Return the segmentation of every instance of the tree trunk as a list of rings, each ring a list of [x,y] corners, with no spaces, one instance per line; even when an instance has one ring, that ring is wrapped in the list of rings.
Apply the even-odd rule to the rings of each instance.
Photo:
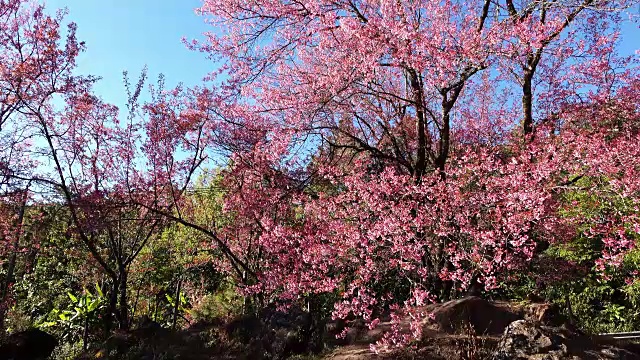
[[[524,119],[523,122],[523,130],[525,135],[530,135],[533,131],[533,123],[532,104],[533,100],[532,85],[533,71],[525,70],[523,80],[523,91],[522,102]]]
[[[119,294],[119,328],[125,330],[129,329],[128,303],[127,294],[127,280],[128,274],[125,266],[120,266],[118,294]]]
[[[572,308],[569,294],[567,293],[565,296],[565,305],[567,309],[568,316],[570,325],[575,326],[575,319]]]
[[[416,155],[415,172],[416,183],[420,183],[426,171],[427,165],[427,155],[428,141],[425,115],[424,92],[421,80],[418,72],[413,69],[408,69],[409,81],[411,87],[414,105],[416,109],[416,130],[418,138],[418,146]]]
[[[133,308],[131,314],[131,318],[134,319],[135,319],[136,311],[140,297],[140,295],[142,284],[142,277],[141,277],[137,287],[135,299],[133,306]]]
[[[154,305],[153,320],[157,322],[158,320],[158,314],[160,299],[160,294],[156,294],[155,299]]]
[[[111,290],[109,294],[109,302],[105,317],[103,322],[105,331],[105,337],[108,337],[110,335],[113,323],[114,316],[117,310],[118,288],[118,278],[112,278],[112,283]]]
[[[172,330],[175,330],[177,322],[177,318],[179,309],[180,297],[181,288],[182,280],[180,277],[178,280],[174,301],[174,304],[172,324]]]
[[[87,313],[85,313],[84,320],[83,339],[83,351],[85,351],[87,350],[88,342],[88,322],[89,314]]]

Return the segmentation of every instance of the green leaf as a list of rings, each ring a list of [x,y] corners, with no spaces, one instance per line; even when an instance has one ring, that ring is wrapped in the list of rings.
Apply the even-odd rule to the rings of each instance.
[[[99,296],[100,297],[104,297],[104,295],[98,283],[96,281],[95,287],[96,291]]]
[[[84,297],[88,298],[92,298],[93,296],[93,295],[85,286],[84,291],[85,294]]]
[[[78,298],[69,292],[67,292],[68,295],[70,299],[74,302],[78,302]]]
[[[89,304],[87,308],[87,312],[92,312],[99,306],[100,302],[96,300],[95,300],[90,303]]]

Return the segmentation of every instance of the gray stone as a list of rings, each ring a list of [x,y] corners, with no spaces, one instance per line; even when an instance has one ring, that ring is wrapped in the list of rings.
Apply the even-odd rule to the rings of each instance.
[[[510,324],[505,330],[491,359],[496,360],[547,360],[584,359],[603,360],[607,359],[628,360],[640,359],[638,355],[623,349],[619,349],[609,345],[597,344],[590,337],[570,330],[564,327],[557,327],[547,326],[527,320],[518,320]]]

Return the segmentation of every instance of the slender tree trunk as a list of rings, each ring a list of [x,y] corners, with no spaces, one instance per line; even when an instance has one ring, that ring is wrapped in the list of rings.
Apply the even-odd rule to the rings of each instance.
[[[181,276],[178,280],[176,290],[174,301],[173,317],[172,322],[172,330],[175,330],[177,322],[177,318],[179,309],[180,296],[182,280]]]
[[[439,153],[435,165],[437,166],[441,179],[444,180],[446,179],[446,174],[445,169],[449,154],[450,146],[450,115],[452,105],[446,105],[451,107],[443,107],[442,123],[442,127],[440,136],[440,140]]]
[[[414,105],[416,109],[416,117],[417,119],[416,128],[418,139],[418,147],[416,156],[415,173],[416,182],[419,183],[426,172],[427,162],[427,151],[428,143],[425,113],[424,97],[424,93],[420,76],[414,69],[408,69],[409,81],[411,87]]]
[[[247,314],[248,304],[248,297],[246,294],[243,298],[242,311],[242,315],[246,315]]]
[[[138,304],[140,297],[141,288],[143,280],[142,281],[142,276],[139,281],[138,286],[136,290],[136,295],[131,314],[131,318],[134,319],[136,314],[135,314]]]
[[[572,308],[570,299],[569,294],[566,294],[565,297],[565,305],[567,309],[568,316],[570,325],[573,326],[575,325],[575,319]]]
[[[160,299],[160,295],[156,293],[154,307],[153,320],[157,322],[159,305]]]
[[[84,320],[83,339],[83,350],[85,351],[87,350],[88,342],[88,322],[89,314],[87,313],[85,313]]]
[[[103,322],[105,330],[105,337],[108,337],[110,335],[113,323],[114,317],[116,313],[117,309],[118,291],[118,278],[112,278],[112,283],[111,290],[109,294],[109,302],[105,317]]]
[[[127,290],[127,281],[128,276],[127,271],[125,266],[120,266],[119,283],[118,291],[119,297],[119,323],[120,329],[126,330],[129,329],[129,324]]]
[[[523,90],[522,103],[524,119],[523,122],[523,130],[525,135],[530,135],[533,131],[533,125],[532,104],[533,100],[532,85],[533,71],[525,70],[523,80]]]

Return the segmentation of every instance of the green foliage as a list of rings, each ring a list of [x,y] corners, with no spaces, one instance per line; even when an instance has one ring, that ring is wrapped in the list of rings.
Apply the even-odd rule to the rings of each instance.
[[[626,255],[622,265],[617,268],[607,268],[605,275],[597,272],[594,265],[602,249],[603,245],[600,239],[586,236],[588,229],[616,217],[638,215],[638,211],[629,200],[617,194],[610,186],[608,178],[590,178],[584,177],[577,182],[575,190],[566,194],[564,200],[567,205],[561,214],[569,220],[580,224],[578,233],[574,240],[567,244],[549,247],[548,253],[553,256],[568,260],[590,269],[588,276],[578,278],[547,289],[547,295],[556,302],[569,301],[576,320],[581,327],[592,333],[636,330],[640,324],[640,307],[633,290],[639,286],[635,283],[627,284],[630,275],[640,270],[640,251],[635,250]],[[594,187],[598,188],[598,192],[589,191]],[[628,230],[627,235],[633,234]]]
[[[605,223],[613,217],[639,215],[637,210],[623,197],[619,196],[611,189],[607,178],[591,178],[585,177],[574,183],[575,189],[566,193],[562,199],[565,205],[561,211],[561,215],[577,226],[578,231],[573,239],[566,243],[551,244],[540,258],[539,265],[534,264],[527,274],[520,274],[516,280],[503,283],[504,295],[509,298],[524,299],[530,294],[535,293],[560,306],[568,317],[572,315],[576,325],[589,333],[598,333],[639,330],[640,325],[640,282],[632,277],[640,271],[640,250],[633,250],[626,255],[621,266],[616,268],[608,267],[604,274],[597,271],[595,262],[601,255],[603,244],[600,238],[586,236],[587,231],[592,227]],[[594,186],[602,191],[591,191]]]
[[[242,314],[243,308],[243,297],[237,293],[233,284],[228,283],[224,283],[216,292],[206,295],[201,299],[199,301],[190,312],[193,318],[197,322],[212,322],[221,319],[231,318]]]
[[[633,331],[637,329],[640,324],[639,313],[639,308],[628,301],[621,291],[614,283],[608,282],[585,281],[585,282],[568,291],[569,298],[574,315],[577,321],[584,329],[590,333],[599,333],[625,331]]]
[[[131,305],[136,316],[146,315],[160,324],[172,325],[176,289],[179,281],[181,284],[181,291],[178,321],[183,323],[194,315],[191,308],[192,304],[203,303],[202,298],[211,295],[215,297],[222,283],[227,277],[215,264],[222,255],[216,247],[212,247],[209,239],[200,232],[179,224],[172,224],[164,229],[159,237],[142,250],[139,256],[132,265],[132,269],[145,269],[141,271],[132,271],[129,279],[136,289],[132,291],[135,295]],[[197,180],[193,189],[188,191],[183,208],[188,209],[189,220],[214,230],[226,225],[232,219],[222,213],[224,191],[221,187],[222,177],[218,171],[204,171]]]
[[[21,308],[14,305],[9,311],[6,318],[5,323],[6,329],[8,333],[12,333],[17,332],[24,331],[30,328],[32,324],[32,320],[29,314],[25,313]]]
[[[83,346],[81,340],[76,342],[61,342],[60,345],[55,348],[51,358],[57,360],[72,360],[77,358],[77,355],[81,353]]]
[[[79,295],[75,295],[69,292],[67,294],[71,302],[66,308],[53,309],[47,318],[43,319],[34,325],[44,330],[54,327],[58,328],[58,333],[62,333],[62,339],[68,342],[75,342],[81,338],[86,326],[95,325],[97,319],[96,314],[100,313],[105,307],[107,300],[104,295],[98,284],[95,285],[96,292],[93,294],[85,288],[83,293]]]
[[[516,300],[526,299],[533,292],[561,306],[567,315],[571,314],[579,327],[591,333],[640,330],[640,281],[628,282],[630,274],[640,270],[640,250],[630,252],[619,269],[608,269],[606,278],[595,272],[595,261],[602,251],[602,241],[583,235],[591,226],[612,216],[630,215],[635,211],[628,203],[605,191],[598,195],[586,190],[593,186],[607,187],[607,180],[582,178],[576,184],[576,191],[568,192],[561,200],[566,204],[561,213],[567,220],[579,223],[578,232],[570,242],[563,244],[551,244],[529,271],[511,274],[510,278],[503,279],[502,288],[488,295]],[[38,243],[40,247],[20,258],[18,280],[13,289],[17,301],[10,310],[6,323],[12,332],[35,325],[53,334],[61,340],[61,346],[56,350],[57,358],[66,359],[78,354],[85,325],[89,327],[89,337],[95,344],[100,341],[101,320],[108,301],[100,286],[83,291],[85,284],[101,280],[104,276],[96,264],[91,264],[69,225],[67,213],[60,207],[47,205],[45,215],[35,220],[36,209],[30,209],[26,221],[25,242]],[[162,233],[145,247],[131,266],[128,285],[132,318],[146,315],[166,327],[172,327],[174,308],[178,305],[178,326],[197,323],[215,323],[221,319],[235,318],[253,306],[239,294],[232,277],[215,265],[222,255],[201,233],[182,225],[174,224],[163,229]],[[187,206],[193,210],[189,214],[196,223],[208,224],[212,230],[218,230],[234,221],[233,215],[223,213],[224,192],[220,172],[212,175],[202,175],[198,182],[198,190],[188,194]],[[370,286],[378,294],[389,294],[395,299],[406,300],[411,292],[412,283],[392,271],[378,276]],[[329,317],[334,304],[340,297],[335,293],[307,294],[295,304],[310,310],[316,322]],[[312,191],[337,191],[319,183]],[[569,268],[568,272],[559,276],[561,265]],[[179,296],[175,296],[179,281],[181,285]]]
[[[23,314],[28,317],[31,324],[35,324],[45,320],[53,309],[67,308],[71,301],[67,293],[77,293],[81,291],[85,283],[90,283],[96,277],[95,268],[89,265],[86,258],[80,255],[81,244],[70,234],[66,211],[56,205],[41,205],[43,206],[30,208],[25,217],[26,231],[24,238],[25,243],[38,245],[18,257],[17,274],[17,280],[12,289],[16,300],[12,312],[16,314]]]

